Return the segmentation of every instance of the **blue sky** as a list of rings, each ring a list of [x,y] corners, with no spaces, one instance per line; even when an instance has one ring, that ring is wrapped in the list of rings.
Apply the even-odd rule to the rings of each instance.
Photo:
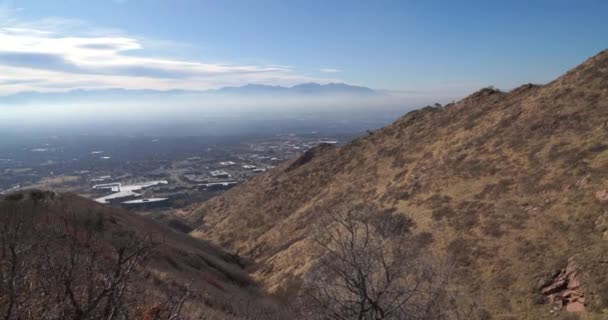
[[[491,85],[506,89],[528,82],[542,83],[547,82],[589,57],[608,47],[608,0],[417,1],[314,1],[301,1],[111,0],[0,0],[0,95],[26,91],[63,91],[77,89],[125,88],[130,89],[205,89],[252,83],[288,85],[304,82],[343,82],[406,93],[458,98],[481,87]]]

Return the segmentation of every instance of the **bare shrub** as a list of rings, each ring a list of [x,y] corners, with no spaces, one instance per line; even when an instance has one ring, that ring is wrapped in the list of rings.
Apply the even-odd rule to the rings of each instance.
[[[332,212],[327,215],[328,219],[321,224],[313,239],[322,252],[318,267],[304,285],[306,302],[309,318],[334,319],[474,319],[473,308],[453,308],[457,300],[451,298],[448,290],[449,268],[439,266],[411,234],[409,228],[411,224],[407,218],[397,218],[397,214],[385,212],[378,214],[371,209],[359,207],[339,212]]]
[[[75,320],[168,319],[177,320],[187,294],[177,300],[172,297],[165,302],[156,306],[153,311],[144,309],[147,301],[142,287],[134,285],[135,276],[142,268],[157,244],[148,236],[140,236],[123,232],[114,234],[110,240],[104,230],[104,215],[89,212],[84,208],[60,207],[46,204],[53,194],[35,191],[28,194],[0,202],[0,315],[4,320],[21,319],[71,319]]]

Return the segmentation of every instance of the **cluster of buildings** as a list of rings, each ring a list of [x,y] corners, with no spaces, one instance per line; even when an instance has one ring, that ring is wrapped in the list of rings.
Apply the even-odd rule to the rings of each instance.
[[[95,201],[100,203],[109,204],[120,204],[124,206],[141,206],[164,205],[168,202],[169,198],[146,198],[142,197],[141,191],[148,188],[159,185],[164,185],[168,184],[168,180],[160,180],[156,181],[150,181],[124,185],[118,182],[93,185],[93,190],[101,192],[109,192],[109,194],[96,198]]]
[[[241,143],[195,149],[189,145],[180,152],[166,152],[161,144],[149,147],[156,150],[148,156],[142,157],[140,153],[131,153],[113,145],[103,152],[96,141],[94,147],[84,144],[73,149],[67,148],[53,148],[47,145],[38,145],[25,149],[23,156],[16,158],[0,157],[0,194],[31,186],[51,176],[42,188],[78,193],[88,196],[100,203],[115,205],[131,208],[182,207],[206,200],[220,192],[231,188],[254,176],[269,170],[284,160],[296,158],[309,148],[320,143],[339,143],[335,140],[321,138],[315,134],[301,136],[290,134],[257,139]]]

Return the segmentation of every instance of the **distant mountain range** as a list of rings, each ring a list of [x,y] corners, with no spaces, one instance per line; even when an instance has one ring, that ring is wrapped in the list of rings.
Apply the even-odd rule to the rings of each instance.
[[[313,82],[295,85],[290,87],[263,85],[250,84],[238,87],[225,87],[215,91],[221,93],[250,94],[273,94],[282,93],[305,94],[363,94],[367,95],[372,94],[376,94],[377,92],[367,87],[350,85],[342,83],[332,83],[326,84],[312,83]]]
[[[374,95],[380,93],[370,88],[339,83],[320,84],[311,82],[312,83],[303,83],[289,87],[254,84],[249,84],[237,87],[224,87],[219,89],[201,90],[133,90],[116,88],[110,89],[90,90],[78,89],[65,92],[38,92],[34,91],[26,92],[21,92],[16,94],[0,97],[0,103],[17,103],[29,101],[52,101],[75,100],[97,98],[118,98],[135,97],[147,95],[172,95],[195,94],[246,95],[268,95],[285,94],[308,95]]]

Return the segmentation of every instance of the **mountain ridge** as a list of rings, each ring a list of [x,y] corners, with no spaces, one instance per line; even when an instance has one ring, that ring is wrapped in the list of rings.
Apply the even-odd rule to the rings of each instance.
[[[98,89],[94,90],[82,89],[71,90],[66,92],[42,92],[34,91],[22,92],[4,96],[0,96],[0,102],[9,103],[15,103],[34,100],[45,100],[76,99],[106,97],[136,97],[150,95],[162,95],[219,94],[257,95],[270,94],[320,95],[337,95],[341,94],[360,95],[374,95],[381,94],[377,91],[363,86],[356,86],[343,83],[334,83],[322,84],[311,82],[288,86],[276,86],[260,84],[248,84],[241,86],[234,87],[228,86],[217,89],[199,90],[182,90],[178,89],[168,90],[136,89],[111,88],[107,89]]]
[[[565,270],[572,260],[585,271],[581,281],[585,292],[585,308],[593,315],[608,307],[608,279],[598,258],[608,251],[605,232],[607,203],[596,196],[608,187],[608,145],[604,144],[608,117],[608,51],[603,51],[546,85],[523,85],[508,92],[502,92],[492,88],[481,89],[460,101],[436,108],[428,107],[408,113],[390,125],[357,139],[343,147],[315,149],[306,159],[284,164],[203,204],[186,217],[197,228],[191,235],[209,239],[215,243],[254,260],[253,274],[270,292],[295,292],[314,267],[316,258],[309,236],[324,213],[348,204],[372,203],[383,209],[395,210],[415,222],[414,234],[430,236],[429,250],[454,262],[458,265],[455,285],[490,313],[520,319],[548,318],[552,306],[541,285],[556,270]],[[571,307],[577,300],[563,304],[564,310]]]

